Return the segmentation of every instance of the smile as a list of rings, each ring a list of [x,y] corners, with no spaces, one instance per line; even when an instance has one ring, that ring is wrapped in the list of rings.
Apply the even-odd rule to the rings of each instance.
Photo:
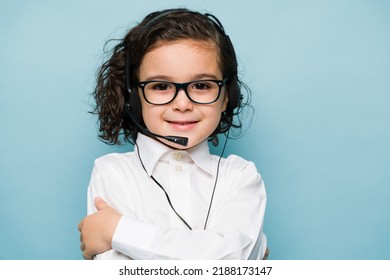
[[[168,123],[176,125],[189,125],[197,123],[197,121],[168,121]]]
[[[167,121],[174,129],[183,131],[185,130],[189,130],[193,128],[198,122],[199,121]]]

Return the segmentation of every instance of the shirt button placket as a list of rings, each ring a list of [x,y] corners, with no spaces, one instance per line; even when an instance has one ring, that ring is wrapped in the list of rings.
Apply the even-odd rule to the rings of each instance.
[[[183,153],[179,152],[174,152],[171,156],[171,160],[169,160],[171,167],[170,172],[172,172],[170,177],[171,187],[171,192],[170,194],[172,202],[175,206],[176,211],[182,216],[186,216],[185,221],[191,224],[190,217],[190,209],[191,205],[190,190],[190,186],[189,175],[187,171],[186,163],[181,161],[183,161]],[[177,216],[172,213],[171,219],[172,225],[177,226],[184,227],[183,222],[179,220]]]
[[[173,155],[173,156],[175,160],[179,162],[179,160],[180,162],[182,158],[182,154],[179,152],[178,152]],[[182,166],[178,164],[178,165],[175,166],[175,170],[178,172],[182,172],[183,171],[183,167]]]

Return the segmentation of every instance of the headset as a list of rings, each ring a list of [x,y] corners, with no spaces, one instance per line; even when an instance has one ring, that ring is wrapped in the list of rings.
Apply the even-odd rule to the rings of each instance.
[[[141,133],[160,142],[159,138],[175,143],[182,146],[187,146],[189,138],[185,137],[172,135],[160,135],[152,132],[142,125],[142,118],[141,103],[139,95],[137,91],[132,89],[130,80],[131,74],[131,65],[130,56],[128,53],[126,57],[125,76],[125,88],[129,96],[129,101],[124,104],[124,112],[134,123]],[[225,38],[229,51],[233,56],[235,61],[237,61],[233,46],[229,37],[225,32],[223,27],[219,20],[213,15],[207,13],[204,14],[223,36]],[[227,134],[222,151],[217,164],[217,171],[209,206],[207,215],[204,226],[204,230],[206,228],[211,208],[218,179],[219,169],[220,163],[229,137]],[[178,11],[185,11],[191,13],[196,13],[183,9],[170,9],[161,12],[149,21],[142,29],[146,30],[153,26],[159,20],[169,15]],[[239,94],[228,94],[228,109],[233,110],[238,107],[241,99],[240,89],[238,87],[235,92]],[[151,175],[152,180],[162,189],[172,210],[187,227],[192,230],[191,226],[184,220],[174,208],[168,195],[163,186]],[[144,170],[146,170],[141,157],[138,145],[135,143],[137,150],[139,159]]]

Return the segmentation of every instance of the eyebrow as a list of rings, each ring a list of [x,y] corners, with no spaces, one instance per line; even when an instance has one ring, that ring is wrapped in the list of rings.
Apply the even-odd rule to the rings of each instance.
[[[192,75],[191,81],[200,80],[208,80],[206,79],[215,80],[220,80],[220,79],[217,75],[208,73],[203,73],[201,74],[197,74],[193,76]],[[176,80],[172,78],[172,77],[164,75],[153,75],[155,76],[150,76],[145,79],[145,81],[156,80],[171,81]]]

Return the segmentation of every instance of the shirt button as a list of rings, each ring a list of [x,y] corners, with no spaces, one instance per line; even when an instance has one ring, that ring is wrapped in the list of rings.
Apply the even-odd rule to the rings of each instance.
[[[180,153],[176,153],[174,156],[174,158],[178,161],[180,161],[182,158],[182,154]]]
[[[179,166],[179,165],[175,167],[175,169],[177,172],[181,172],[183,168],[181,167],[183,166]]]

